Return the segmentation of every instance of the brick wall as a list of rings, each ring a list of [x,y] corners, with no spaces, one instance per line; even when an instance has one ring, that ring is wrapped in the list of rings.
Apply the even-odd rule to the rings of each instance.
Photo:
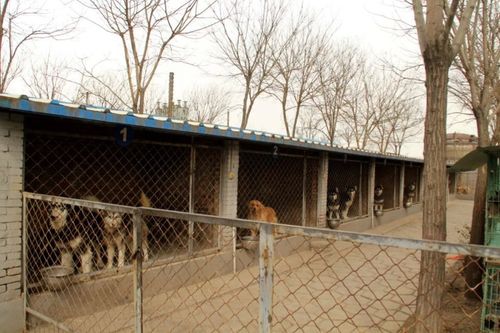
[[[22,116],[14,114],[0,112],[0,302],[4,302],[20,298],[21,292],[21,258],[22,244],[21,240],[22,232],[22,200],[23,178],[23,120]]]

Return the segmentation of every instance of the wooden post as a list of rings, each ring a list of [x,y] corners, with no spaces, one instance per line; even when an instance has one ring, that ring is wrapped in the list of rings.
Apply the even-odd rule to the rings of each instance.
[[[273,285],[273,259],[274,251],[273,244],[274,240],[273,233],[273,228],[271,224],[263,223],[260,226],[259,253],[259,281],[260,295],[259,300],[260,308],[259,315],[260,332],[265,333],[271,332],[272,324]]]

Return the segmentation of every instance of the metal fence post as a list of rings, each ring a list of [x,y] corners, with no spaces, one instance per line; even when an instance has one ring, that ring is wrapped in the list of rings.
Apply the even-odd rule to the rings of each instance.
[[[135,252],[133,257],[134,259],[134,297],[135,319],[135,333],[143,333],[143,304],[142,265],[143,261],[142,244],[142,222],[143,224],[142,214],[140,210],[136,210],[133,215],[133,248]]]
[[[28,303],[27,282],[27,234],[28,236],[27,229],[27,199],[23,191],[22,200],[23,201],[22,208],[22,285],[23,307],[23,312],[24,330],[28,331],[27,318],[27,307]]]
[[[274,250],[273,246],[274,238],[272,225],[263,223],[260,227],[259,254],[259,281],[260,297],[259,296],[260,311],[259,321],[260,327],[260,332],[265,333],[271,332],[272,323],[273,285],[273,260]]]
[[[194,194],[195,179],[196,157],[196,149],[193,143],[190,150],[190,160],[189,183],[189,212],[192,213],[194,212],[194,199],[195,201]],[[191,257],[194,251],[194,224],[191,220],[188,223],[188,253]]]

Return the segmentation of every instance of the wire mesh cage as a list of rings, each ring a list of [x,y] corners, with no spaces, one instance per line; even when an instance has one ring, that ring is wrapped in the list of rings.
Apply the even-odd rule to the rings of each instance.
[[[482,332],[500,332],[500,266],[497,264],[487,264],[487,266],[484,278],[483,293],[483,302],[481,326]]]
[[[112,136],[113,128],[85,127],[71,128],[75,124],[63,122],[59,124],[36,123],[32,120],[27,122],[25,140],[26,144],[25,173],[25,189],[30,192],[75,198],[91,196],[102,202],[131,206],[139,206],[142,192],[149,200],[148,205],[155,208],[218,215],[220,202],[220,176],[222,153],[222,146],[217,143],[194,142],[185,138],[173,138],[153,135],[146,133],[137,133],[133,143],[125,147],[116,144]],[[181,223],[170,219],[167,228],[160,230],[155,223],[151,226],[150,237],[153,241],[152,252],[159,251],[166,252],[163,245],[168,244],[189,252],[217,246],[216,230],[212,227]],[[64,126],[69,129],[62,134],[55,135],[51,128],[56,125]]]
[[[377,163],[375,170],[375,188],[381,186],[383,191],[380,197],[383,198],[383,210],[388,210],[400,207],[399,206],[400,176],[400,170],[401,166],[393,164],[381,164]]]
[[[328,195],[335,193],[337,202],[335,206],[338,211],[333,214],[341,220],[347,220],[351,218],[362,217],[368,215],[368,178],[369,164],[365,161],[360,161],[330,158],[328,169]]]
[[[64,203],[54,200],[39,200],[28,198],[25,202],[26,264],[26,275],[25,280],[27,295],[27,306],[31,313],[35,312],[60,324],[64,331],[75,331],[98,332],[111,329],[122,329],[131,320],[116,312],[110,314],[106,309],[119,308],[121,313],[133,313],[133,304],[129,304],[133,296],[133,278],[122,270],[132,262],[133,228],[132,216],[122,211],[97,209]],[[46,324],[35,320],[38,316],[29,318],[28,325],[38,330],[47,328]],[[106,279],[112,278],[113,283],[105,283]],[[84,198],[92,202],[95,198]]]
[[[58,329],[64,332],[102,332],[135,331],[138,319],[146,332],[185,331],[201,330],[206,331],[239,331],[243,328],[253,331],[258,330],[259,291],[258,286],[259,269],[255,266],[254,255],[236,257],[230,251],[222,252],[212,248],[202,249],[191,254],[180,249],[189,247],[189,239],[172,228],[172,221],[184,224],[187,230],[191,224],[194,230],[209,230],[207,224],[179,218],[174,219],[163,216],[159,210],[138,214],[135,207],[111,206],[92,201],[86,201],[33,194],[26,194],[25,217],[26,232],[27,310],[29,315],[27,326],[30,332],[52,332]],[[229,229],[218,239],[221,248],[232,248],[234,237],[228,226],[212,224],[215,229]],[[214,234],[200,232],[200,244],[212,242]],[[160,237],[151,237],[151,230],[170,235],[164,239]],[[141,305],[141,316],[137,311],[138,301]]]
[[[422,171],[421,167],[416,166],[412,165],[405,165],[404,190],[405,188],[405,202],[407,202],[409,193],[412,193],[413,198],[412,203],[420,203],[421,194],[420,196],[421,189],[420,187],[421,183],[421,171]],[[413,188],[414,185],[414,190]]]
[[[249,201],[257,200],[267,207],[271,208],[275,211],[278,223],[297,225],[315,225],[317,216],[316,208],[317,202],[318,160],[314,158],[295,153],[259,150],[259,147],[246,146],[242,145],[239,157],[238,190],[238,217],[245,218],[249,217]]]

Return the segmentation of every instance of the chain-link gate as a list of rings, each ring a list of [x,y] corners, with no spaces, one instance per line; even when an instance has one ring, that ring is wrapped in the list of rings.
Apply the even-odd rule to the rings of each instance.
[[[463,282],[463,256],[470,254],[492,260],[500,260],[500,250],[495,248],[371,235],[297,226],[277,225],[184,212],[145,208],[139,208],[25,193],[24,199],[25,253],[27,327],[29,332],[85,332],[248,331],[367,332],[409,331],[415,324],[412,314],[415,310],[421,251],[438,251],[446,255],[447,272],[443,298],[443,309],[453,308],[442,313],[445,330],[453,332],[467,322],[470,327],[479,327],[482,304],[476,301],[464,306],[460,300],[465,292],[475,290]],[[178,232],[162,244],[150,235],[152,229],[169,231],[173,222],[188,225],[211,225],[219,233],[220,249],[205,249],[192,254],[174,249],[187,247],[188,238]],[[245,242],[244,249],[234,250],[233,228],[260,230],[259,239]],[[126,243],[121,258],[120,245],[107,241],[108,223],[121,221],[112,236]],[[498,290],[498,280],[493,276],[488,281],[489,290]],[[108,252],[114,244],[116,253]],[[207,233],[207,242],[213,238]],[[493,307],[488,313],[496,313]]]

